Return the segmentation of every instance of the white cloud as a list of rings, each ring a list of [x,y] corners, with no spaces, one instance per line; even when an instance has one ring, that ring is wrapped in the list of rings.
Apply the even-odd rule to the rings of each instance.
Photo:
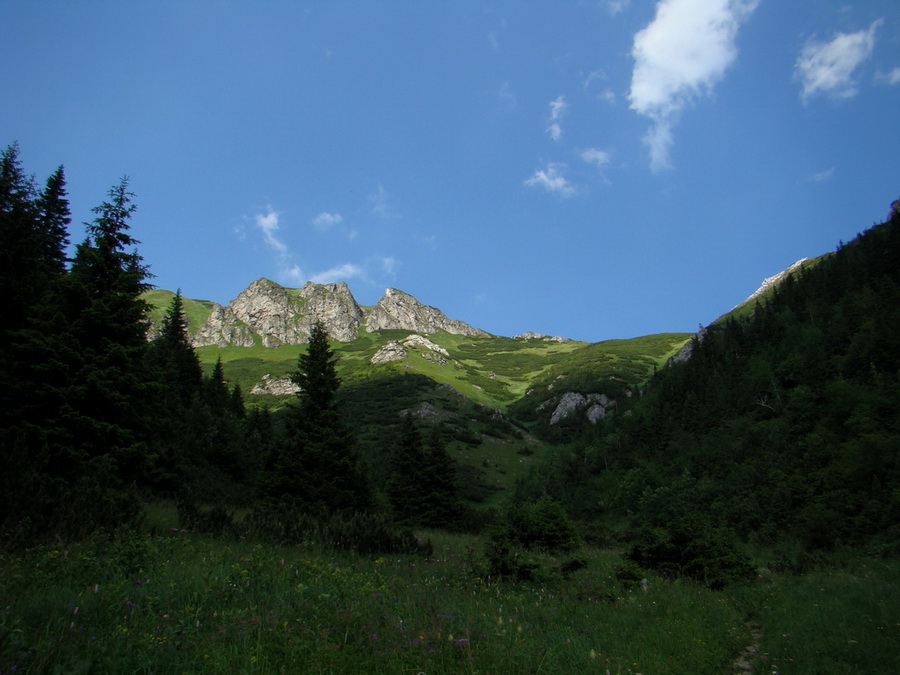
[[[279,273],[281,282],[293,284],[295,286],[302,286],[307,280],[299,265],[292,265],[287,267],[282,267]]]
[[[346,263],[316,274],[311,277],[311,281],[318,284],[331,283],[339,281],[346,281],[353,278],[365,278],[365,271],[362,266],[352,263]]]
[[[549,124],[546,131],[552,140],[556,141],[560,140],[562,133],[560,122],[568,106],[564,96],[560,95],[554,100],[550,102],[550,111]]]
[[[896,67],[887,73],[878,73],[875,78],[877,83],[892,86],[900,83],[900,67]]]
[[[607,80],[607,76],[605,72],[601,70],[596,70],[589,73],[587,77],[583,80],[582,85],[583,89],[587,91],[593,88],[593,84],[597,81],[602,82]],[[595,94],[596,98],[611,104],[615,103],[616,96],[613,90],[606,86],[600,93]]]
[[[378,259],[382,266],[384,272],[390,275],[394,275],[398,266],[398,262],[395,258],[390,256],[387,256],[378,258]]]
[[[371,212],[374,214],[386,219],[397,217],[399,216],[390,205],[388,199],[388,194],[380,183],[377,190],[368,197],[369,201],[372,205]]]
[[[827,94],[840,98],[849,98],[855,96],[858,92],[853,72],[871,56],[875,42],[875,31],[884,22],[881,18],[872,23],[867,30],[861,30],[854,33],[837,33],[830,42],[809,41],[803,48],[795,65],[795,78],[801,82],[802,88],[801,95],[804,101],[817,94]]]
[[[575,189],[562,174],[561,171],[565,168],[565,164],[554,163],[550,163],[545,170],[536,170],[532,176],[524,182],[526,186],[535,187],[541,187],[547,191],[558,195],[562,197],[570,197],[575,193]]]
[[[600,150],[595,148],[590,148],[581,152],[580,156],[583,161],[589,164],[594,164],[600,169],[609,163],[611,159],[611,154],[607,151]]]
[[[607,0],[606,5],[608,10],[610,14],[614,16],[618,14],[627,9],[630,3],[630,0]]]
[[[651,169],[658,170],[671,167],[670,150],[672,143],[672,127],[681,111],[697,99],[708,94],[723,77],[736,58],[735,40],[739,27],[757,7],[759,0],[659,0],[654,20],[635,35],[632,52],[635,63],[629,95],[630,107],[638,113],[651,119],[654,124],[643,139],[650,149]]]
[[[280,214],[269,205],[264,213],[253,215],[254,225],[261,231],[265,244],[275,253],[275,260],[278,270],[276,275],[279,282],[300,286],[305,282],[306,278],[301,268],[292,261],[293,257],[288,247],[278,235],[280,228]]]
[[[313,219],[312,223],[317,227],[321,229],[328,229],[343,222],[343,217],[338,213],[322,212]]]
[[[287,251],[287,246],[280,240],[276,234],[279,230],[279,213],[275,211],[269,205],[265,214],[255,214],[254,220],[257,227],[262,231],[264,239],[267,245],[278,253],[284,255]]]
[[[517,97],[515,93],[512,89],[508,81],[505,81],[501,86],[498,93],[501,100],[511,107],[515,107],[517,104]]]
[[[837,167],[833,166],[828,169],[814,174],[808,177],[808,182],[825,182],[830,180],[834,175]]]

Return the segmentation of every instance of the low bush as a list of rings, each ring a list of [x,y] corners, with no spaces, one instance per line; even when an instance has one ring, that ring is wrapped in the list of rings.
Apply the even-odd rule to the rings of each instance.
[[[664,576],[685,576],[703,583],[713,589],[720,589],[731,584],[749,580],[755,577],[756,573],[748,558],[739,551],[733,532],[725,527],[717,526],[708,519],[697,515],[689,515],[674,520],[665,526],[644,526],[638,532],[627,558],[641,566],[656,571]]]

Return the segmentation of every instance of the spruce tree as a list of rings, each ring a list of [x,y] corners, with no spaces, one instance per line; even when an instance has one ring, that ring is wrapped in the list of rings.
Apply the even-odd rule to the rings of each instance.
[[[188,329],[188,320],[185,314],[181,293],[179,289],[172,300],[162,321],[159,332],[152,342],[152,357],[164,390],[162,395],[167,399],[172,394],[181,406],[187,405],[200,392],[202,383],[202,372],[199,360],[191,344]]]
[[[367,510],[371,506],[370,487],[359,466],[352,437],[344,422],[335,397],[341,382],[336,373],[335,356],[329,345],[327,332],[322,322],[316,322],[311,331],[307,350],[299,356],[297,369],[291,378],[300,388],[296,400],[289,410],[285,422],[285,432],[277,445],[264,490],[270,504],[282,511],[296,510],[318,515]]]
[[[71,271],[66,277],[64,301],[68,330],[64,337],[71,345],[71,377],[65,410],[66,426],[72,433],[71,441],[88,458],[103,458],[115,476],[128,482],[140,479],[146,467],[145,449],[140,440],[146,430],[146,400],[151,377],[146,367],[147,306],[141,296],[148,288],[149,273],[141,257],[133,248],[138,242],[129,233],[129,220],[136,210],[126,177],[109,191],[110,200],[93,209],[97,217],[87,225],[88,237],[77,248]]]
[[[453,529],[458,526],[462,511],[462,506],[456,485],[456,464],[447,451],[439,428],[435,427],[432,431],[424,455],[423,481],[424,485],[424,504],[421,524],[430,527]]]
[[[407,414],[403,419],[395,445],[390,457],[390,477],[387,488],[388,497],[396,520],[401,523],[411,525],[422,524],[428,490],[425,468],[425,456],[421,436],[414,423],[411,415]]]

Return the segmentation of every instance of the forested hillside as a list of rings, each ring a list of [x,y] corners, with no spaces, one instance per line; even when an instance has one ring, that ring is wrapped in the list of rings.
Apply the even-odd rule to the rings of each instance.
[[[548,489],[590,526],[593,536],[606,541],[640,538],[641,527],[657,528],[651,539],[677,545],[685,530],[708,532],[720,527],[757,544],[796,542],[806,551],[859,545],[872,552],[896,553],[900,544],[900,348],[896,337],[900,319],[900,216],[895,208],[888,222],[875,226],[821,260],[786,278],[751,309],[723,319],[695,337],[691,358],[662,369],[623,413],[606,421],[595,435],[558,454],[519,488],[522,498]]]

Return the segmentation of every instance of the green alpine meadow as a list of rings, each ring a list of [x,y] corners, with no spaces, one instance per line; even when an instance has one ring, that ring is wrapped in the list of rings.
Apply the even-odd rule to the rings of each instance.
[[[0,157],[0,672],[23,673],[608,674],[883,674],[900,673],[900,199],[886,218],[829,252],[813,251],[714,322],[697,330],[588,342],[541,334],[492,335],[395,288],[374,305],[359,305],[344,282],[288,288],[266,278],[254,279],[228,306],[155,287],[134,220],[140,201],[126,176],[101,195],[83,232],[73,227],[63,167],[40,182],[25,169],[17,143]]]

